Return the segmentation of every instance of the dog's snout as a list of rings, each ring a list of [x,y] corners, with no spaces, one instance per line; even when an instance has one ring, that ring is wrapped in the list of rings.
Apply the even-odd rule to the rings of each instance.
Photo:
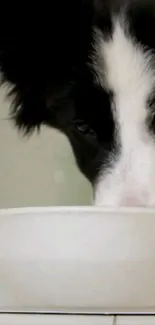
[[[141,207],[146,205],[146,203],[144,199],[137,198],[137,196],[131,195],[126,195],[128,196],[124,196],[121,201],[120,204],[120,206],[129,207]]]

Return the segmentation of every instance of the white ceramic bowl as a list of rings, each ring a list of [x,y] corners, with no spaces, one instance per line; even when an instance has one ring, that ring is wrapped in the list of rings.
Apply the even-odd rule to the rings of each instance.
[[[32,208],[22,209],[0,210],[0,311],[6,311],[80,313],[120,313],[155,312],[155,210],[137,209],[121,209],[117,211],[90,207],[81,208],[77,207],[71,208]]]

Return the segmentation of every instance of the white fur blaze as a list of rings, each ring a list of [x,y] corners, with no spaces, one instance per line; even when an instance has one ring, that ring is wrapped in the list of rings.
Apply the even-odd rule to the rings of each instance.
[[[111,107],[116,128],[116,156],[112,163],[110,168],[101,170],[95,191],[95,205],[119,206],[134,205],[144,206],[155,205],[155,141],[149,131],[147,125],[147,119],[149,114],[148,99],[155,86],[155,71],[152,63],[154,58],[152,53],[144,50],[141,45],[137,45],[135,41],[128,33],[124,31],[123,24],[116,20],[114,22],[114,31],[111,39],[105,41],[104,37],[99,34],[96,39],[96,60],[97,64],[96,71],[98,76],[97,80],[105,90],[113,92],[113,104]],[[121,148],[117,158],[117,146]]]

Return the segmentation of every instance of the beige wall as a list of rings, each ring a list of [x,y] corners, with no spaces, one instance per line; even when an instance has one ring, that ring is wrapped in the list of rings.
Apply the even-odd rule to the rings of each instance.
[[[70,146],[64,136],[55,131],[44,128],[39,136],[35,134],[30,138],[28,140],[22,137],[14,128],[11,122],[4,119],[8,113],[9,102],[4,99],[4,90],[0,90],[0,95],[0,208],[10,207],[29,206],[69,205],[85,205],[90,204],[92,195],[90,185],[77,170]]]

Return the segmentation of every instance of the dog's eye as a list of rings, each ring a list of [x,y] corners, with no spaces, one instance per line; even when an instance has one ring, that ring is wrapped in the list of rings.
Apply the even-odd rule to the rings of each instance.
[[[76,128],[79,132],[84,134],[85,135],[95,136],[96,135],[95,132],[85,121],[81,120],[76,120],[75,119],[74,124]]]

